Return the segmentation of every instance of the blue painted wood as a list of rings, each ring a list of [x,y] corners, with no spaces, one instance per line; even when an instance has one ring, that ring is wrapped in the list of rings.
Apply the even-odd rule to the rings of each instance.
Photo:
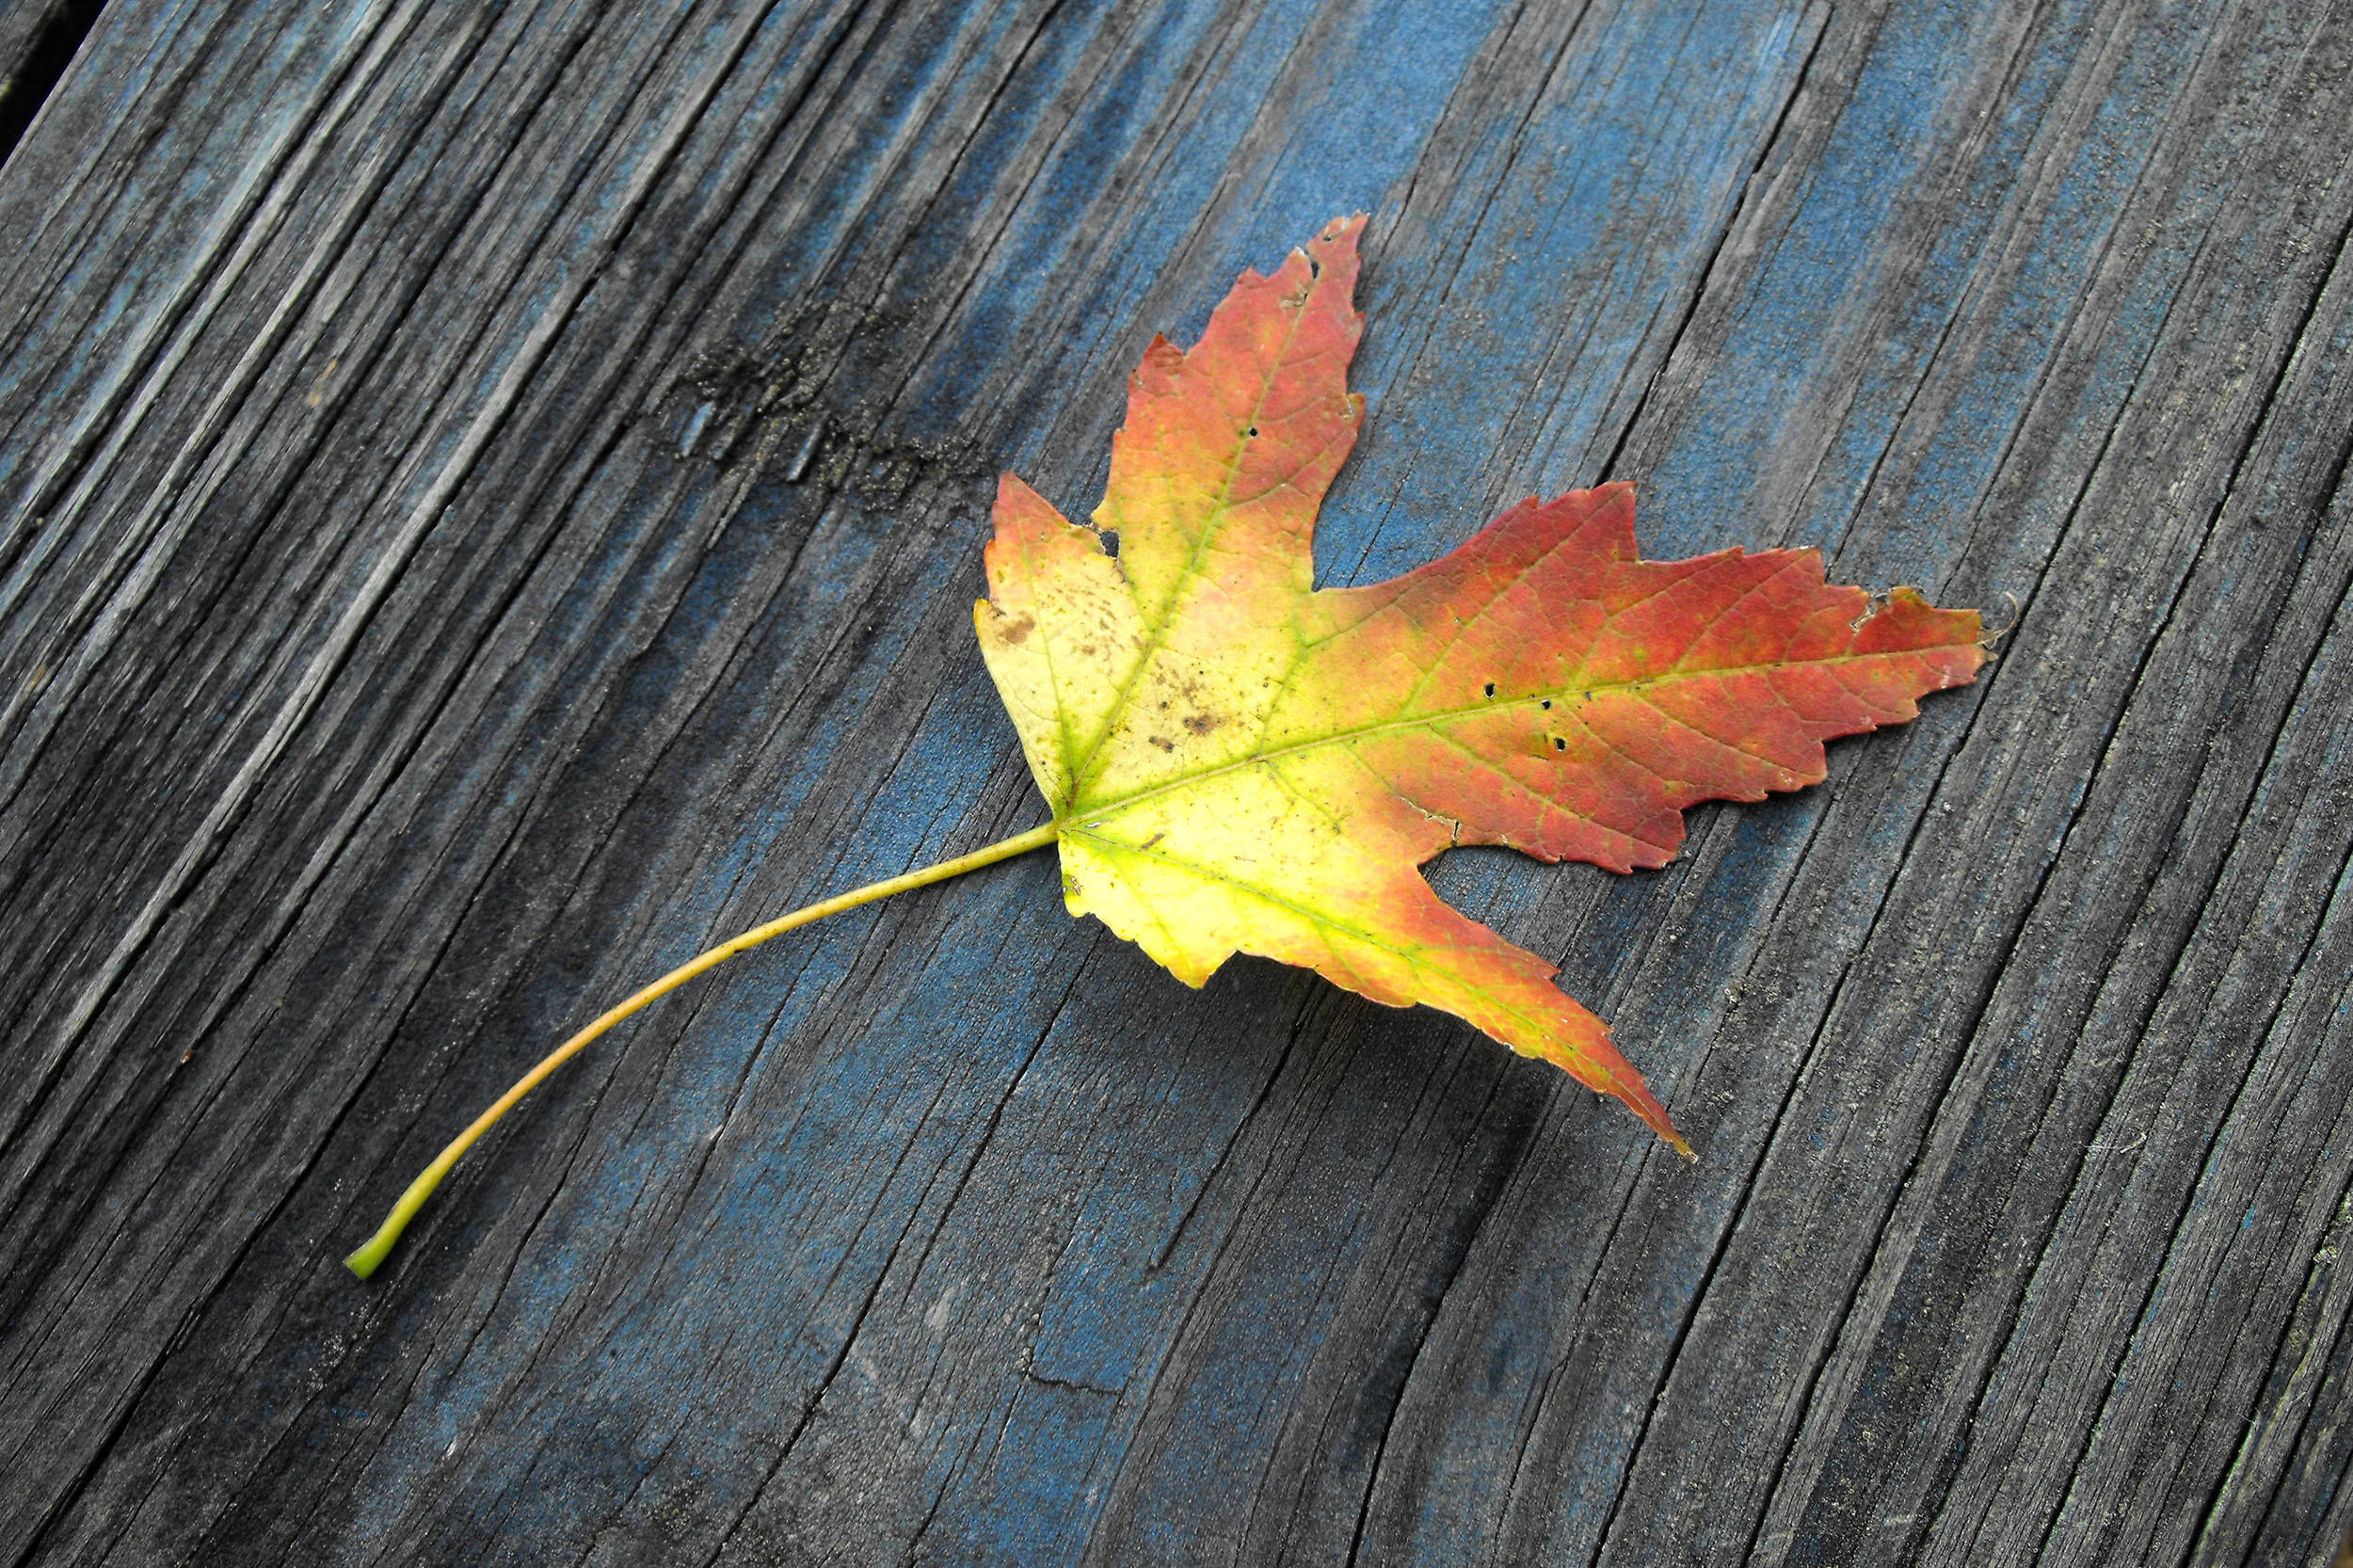
[[[115,2],[0,182],[21,259],[0,287],[0,867],[8,1066],[0,1087],[0,1542],[10,1562],[2323,1561],[2353,1523],[2347,1381],[2347,690],[2353,15],[2340,6],[1330,3],[322,6]],[[1345,211],[1368,210],[1366,434],[1319,523],[1322,580],[1369,582],[1428,558],[1525,493],[1631,476],[1652,552],[1815,542],[1842,576],[2016,609],[1999,664],[1903,730],[1840,745],[1821,790],[1694,816],[1685,857],[1637,878],[1458,852],[1433,877],[1460,905],[1564,964],[1703,1149],[1687,1168],[1621,1112],[1438,1015],[1387,1011],[1258,960],[1190,992],[1061,904],[1043,856],[841,917],[734,962],[568,1068],[458,1169],[388,1271],[361,1288],[337,1264],[416,1167],[552,1040],[644,979],[782,907],[984,843],[1042,815],[968,631],[994,473],[1011,466],[1075,513],[1099,492],[1127,371],[1156,330],[1188,339],[1233,279]]]

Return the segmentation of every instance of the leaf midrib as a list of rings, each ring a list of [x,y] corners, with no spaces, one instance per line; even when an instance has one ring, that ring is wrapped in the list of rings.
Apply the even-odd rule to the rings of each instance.
[[[1199,578],[1201,560],[1210,539],[1231,509],[1232,488],[1250,437],[1243,433],[1238,437],[1217,501],[1193,542],[1185,566],[1158,619],[1150,625],[1145,642],[1083,757],[1071,770],[1072,809],[1087,786],[1099,775],[1107,745],[1144,671],[1161,646],[1185,585]],[[1323,283],[1320,268],[1311,272],[1309,297],[1290,321],[1273,368],[1264,378],[1244,428],[1255,427],[1312,304],[1314,291]]]
[[[1475,705],[1353,727],[1250,754],[1112,801],[1082,805],[1076,799],[1059,819],[1065,822],[1116,812],[1260,764],[1369,737],[1423,728],[1526,703],[1577,699],[1641,691],[1673,682],[1848,664],[1936,651],[1931,648],[1839,655],[1824,658],[1666,673],[1639,680],[1535,693],[1511,698],[1484,698]]]

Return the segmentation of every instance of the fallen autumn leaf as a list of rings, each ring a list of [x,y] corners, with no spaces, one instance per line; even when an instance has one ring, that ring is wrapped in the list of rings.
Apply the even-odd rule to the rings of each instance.
[[[1155,339],[1135,374],[1094,527],[1072,524],[1015,475],[1001,479],[976,630],[1052,820],[998,844],[794,911],[710,951],[608,1011],[555,1050],[442,1151],[348,1265],[365,1278],[457,1157],[528,1090],[617,1021],[734,953],[823,916],[1058,842],[1070,912],[1094,915],[1196,987],[1237,951],[1304,966],[1380,1002],[1435,1005],[1625,1103],[1683,1154],[1691,1151],[1600,1020],[1552,984],[1555,968],[1446,905],[1418,869],[1455,843],[1490,843],[1624,872],[1666,864],[1683,839],[1682,808],[1707,798],[1757,800],[1824,777],[1823,741],[1912,719],[1918,696],[1970,681],[1985,658],[1977,612],[1936,609],[1907,588],[1875,606],[1863,589],[1827,584],[1817,551],[1728,551],[1669,563],[1638,558],[1632,486],[1619,483],[1517,505],[1439,561],[1371,587],[1313,588],[1312,522],[1364,417],[1345,380],[1363,320],[1353,307],[1362,217],[1334,223],[1270,277],[1245,271],[1190,352]]]

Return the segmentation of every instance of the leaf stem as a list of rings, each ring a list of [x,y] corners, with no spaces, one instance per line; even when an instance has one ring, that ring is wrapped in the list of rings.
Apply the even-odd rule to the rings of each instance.
[[[1059,824],[1049,823],[950,860],[861,887],[782,916],[743,933],[705,952],[636,992],[592,1021],[544,1058],[450,1143],[409,1185],[372,1238],[344,1259],[345,1266],[364,1280],[381,1264],[412,1218],[461,1156],[512,1107],[564,1063],[617,1024],[663,996],[732,956],[785,932],[861,904],[949,879],[1052,843],[1059,835]]]

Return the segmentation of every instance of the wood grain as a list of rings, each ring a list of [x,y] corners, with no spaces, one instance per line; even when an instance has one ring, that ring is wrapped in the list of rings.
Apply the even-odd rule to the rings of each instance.
[[[2353,8],[2340,3],[1734,4],[1727,0],[974,0],[955,4],[113,0],[0,175],[0,1563],[2328,1563],[2353,1521]],[[1429,1011],[1391,1012],[1257,960],[1190,992],[1061,904],[1043,856],[840,917],[728,965],[571,1065],[465,1161],[370,1286],[338,1264],[431,1152],[570,1026],[709,942],[823,893],[978,846],[1043,816],[968,633],[992,478],[1014,467],[1074,516],[1099,494],[1126,371],[1156,330],[1189,339],[1232,279],[1350,210],[1369,211],[1365,434],[1319,524],[1322,579],[1370,582],[1432,556],[1526,493],[1632,477],[1649,553],[1816,542],[1842,580],[1913,584],[2013,622],[1987,676],[1904,729],[1837,745],[1820,789],[1699,813],[1679,862],[1632,878],[1465,851],[1433,871],[1455,903],[1565,967],[1702,1151],[1689,1167],[1590,1093]]]

